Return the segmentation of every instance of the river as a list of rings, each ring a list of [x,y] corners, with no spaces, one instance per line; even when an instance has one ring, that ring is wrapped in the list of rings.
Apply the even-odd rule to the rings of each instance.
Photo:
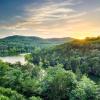
[[[19,63],[24,64],[26,63],[24,55],[25,56],[27,54],[19,54],[21,55],[13,56],[0,57],[0,61],[1,60],[4,62],[12,63],[13,64],[17,62],[21,62]]]

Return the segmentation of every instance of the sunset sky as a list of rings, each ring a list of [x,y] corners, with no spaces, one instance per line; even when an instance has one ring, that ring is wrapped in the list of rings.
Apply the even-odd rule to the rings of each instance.
[[[68,37],[81,38],[95,36],[100,36],[100,0],[0,0],[0,36],[1,38],[6,36],[15,35],[35,36],[38,36],[44,38],[52,38],[57,37],[55,38]]]

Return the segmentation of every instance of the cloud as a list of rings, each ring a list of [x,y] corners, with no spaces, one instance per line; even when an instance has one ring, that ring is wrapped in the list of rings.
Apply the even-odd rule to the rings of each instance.
[[[15,19],[19,21],[14,24],[5,25],[5,26],[1,28],[14,29],[19,30],[27,29],[31,28],[29,29],[41,28],[46,27],[50,27],[54,26],[58,24],[62,24],[64,22],[68,22],[66,21],[71,22],[76,22],[77,18],[86,14],[86,12],[82,12],[80,13],[77,11],[71,8],[72,5],[75,5],[79,3],[81,1],[79,0],[68,0],[61,2],[63,0],[47,0],[46,2],[42,3],[38,6],[36,7],[37,4],[34,4],[34,3],[30,5],[26,6],[24,10],[25,14],[24,16],[16,16],[12,19]],[[74,2],[77,1],[76,3]],[[79,22],[79,19],[78,20]]]
[[[94,12],[100,12],[100,7],[99,7],[95,9]]]
[[[58,1],[56,0],[52,1],[52,0],[49,1],[51,2],[47,2],[42,5],[39,6],[41,7],[35,8],[34,9],[34,5],[32,5],[25,8],[27,9],[25,9],[29,17],[28,21],[30,21],[30,20],[34,22],[34,21],[38,23],[37,24],[52,22],[55,23],[55,21],[63,20],[65,19],[69,19],[71,17],[75,17],[79,16],[79,13],[75,11],[75,10],[70,7],[71,6],[76,4],[78,3],[72,3],[73,0],[67,0],[63,2],[57,2]],[[59,1],[60,1],[62,0],[58,0]],[[55,1],[56,1],[55,3],[54,1]]]
[[[90,17],[88,13],[87,15],[87,11],[76,9],[75,7],[82,3],[82,0],[43,0],[44,2],[38,4],[38,2],[30,4],[30,5],[25,6],[23,10],[24,14],[21,16],[16,15],[14,18],[11,19],[15,20],[15,23],[5,24],[0,25],[0,29],[4,29],[12,31],[14,31],[14,34],[18,33],[17,34],[22,33],[27,35],[29,34],[33,35],[38,34],[40,36],[47,37],[52,36],[50,37],[57,36],[56,34],[58,34],[59,37],[64,36],[76,36],[78,35],[73,33],[78,32],[83,32],[87,31],[88,32],[92,29],[90,28],[95,28],[95,30],[92,31],[94,31],[96,30],[96,25],[95,27],[92,25],[92,21],[88,19],[88,23],[87,20],[84,18],[88,16]]]

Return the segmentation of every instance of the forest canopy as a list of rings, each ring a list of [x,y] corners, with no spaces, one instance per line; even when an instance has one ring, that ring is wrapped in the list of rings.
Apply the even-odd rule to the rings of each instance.
[[[34,49],[32,49],[32,53],[30,54],[25,55],[25,59],[27,60],[27,63],[23,65],[19,62],[17,62],[14,64],[8,63],[1,61],[0,62],[0,100],[100,100],[100,37],[96,37],[98,38],[87,38],[84,40],[75,40],[59,45],[54,46],[50,48],[40,48],[34,47]]]

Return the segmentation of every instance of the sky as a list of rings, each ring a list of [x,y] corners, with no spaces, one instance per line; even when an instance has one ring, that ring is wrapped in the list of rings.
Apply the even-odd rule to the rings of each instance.
[[[32,36],[36,36],[44,38],[55,38],[70,37],[77,38],[81,39],[87,37],[91,37],[100,36],[100,0],[0,0],[0,38],[13,35],[19,35]]]

